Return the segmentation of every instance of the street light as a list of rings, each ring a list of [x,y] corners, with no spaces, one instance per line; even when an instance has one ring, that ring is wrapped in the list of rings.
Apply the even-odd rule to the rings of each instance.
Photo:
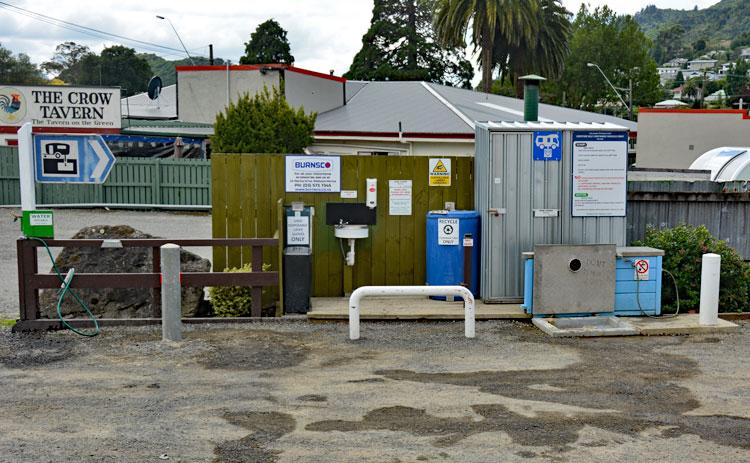
[[[170,19],[166,17],[159,15],[155,15],[159,19],[168,21],[179,41],[192,65],[195,66],[195,64],[192,58],[186,48],[180,36],[176,30]]]
[[[632,79],[629,92],[631,102],[630,106],[626,103],[618,91],[618,90],[610,81],[602,70],[597,64],[589,62],[586,67],[595,67],[601,74],[610,87],[611,87],[622,103],[628,110],[628,116],[632,121]]]

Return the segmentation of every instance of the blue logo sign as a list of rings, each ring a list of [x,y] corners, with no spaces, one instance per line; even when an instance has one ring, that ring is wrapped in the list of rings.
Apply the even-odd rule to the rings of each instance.
[[[44,135],[34,135],[34,150],[36,181],[42,183],[103,183],[109,174],[115,162],[115,158],[100,135],[64,135],[46,134]]]
[[[533,132],[533,160],[548,161],[560,161],[562,158],[562,131],[544,131],[542,132]]]

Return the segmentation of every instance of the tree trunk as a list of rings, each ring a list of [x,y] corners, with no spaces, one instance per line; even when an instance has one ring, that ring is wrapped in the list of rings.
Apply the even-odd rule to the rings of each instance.
[[[407,66],[410,71],[416,71],[418,67],[417,60],[417,52],[416,37],[417,33],[416,20],[416,0],[408,0],[407,3],[408,33],[408,39]]]
[[[481,54],[482,80],[481,85],[482,91],[489,94],[492,84],[492,70],[493,66],[492,59],[493,52],[492,41],[488,34],[484,34],[482,39]]]

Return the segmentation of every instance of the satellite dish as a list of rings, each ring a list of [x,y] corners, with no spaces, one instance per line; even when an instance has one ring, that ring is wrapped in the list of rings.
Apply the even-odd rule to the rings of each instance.
[[[153,76],[149,81],[148,85],[147,90],[148,97],[152,100],[156,100],[159,96],[161,92],[163,84],[162,79],[158,76]]]

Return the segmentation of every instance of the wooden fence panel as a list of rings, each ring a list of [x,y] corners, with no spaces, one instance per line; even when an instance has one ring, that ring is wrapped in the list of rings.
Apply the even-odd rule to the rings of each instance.
[[[211,207],[211,165],[209,160],[193,159],[123,158],[118,158],[105,184],[87,184],[83,185],[49,183],[36,185],[37,201],[38,205],[71,204],[123,205],[172,206],[194,206],[198,208]],[[20,205],[20,188],[18,180],[18,172],[17,147],[0,147],[0,205]]]
[[[284,155],[217,154],[213,156],[213,237],[235,236],[238,228],[242,237],[271,237],[278,233],[278,199],[287,205],[294,201],[301,201],[316,208],[313,223],[313,295],[318,296],[339,296],[343,294],[344,264],[343,252],[347,252],[348,245],[335,238],[331,227],[325,224],[326,202],[364,202],[366,197],[365,179],[378,178],[377,224],[371,227],[369,238],[356,241],[356,262],[352,274],[353,287],[376,284],[425,284],[426,212],[432,209],[443,209],[446,201],[454,201],[459,208],[473,208],[473,184],[469,183],[473,175],[473,160],[469,158],[452,158],[452,181],[450,187],[428,187],[428,157],[342,156],[341,185],[343,190],[357,190],[357,199],[342,199],[339,193],[286,193],[284,179]],[[412,216],[393,216],[389,214],[389,180],[412,180]],[[249,255],[239,249],[229,250],[228,262],[249,263]],[[268,249],[264,254],[264,262],[269,263],[275,271],[279,265],[278,250]],[[223,268],[219,264],[215,253],[215,269]],[[235,183],[242,186],[236,190]]]

